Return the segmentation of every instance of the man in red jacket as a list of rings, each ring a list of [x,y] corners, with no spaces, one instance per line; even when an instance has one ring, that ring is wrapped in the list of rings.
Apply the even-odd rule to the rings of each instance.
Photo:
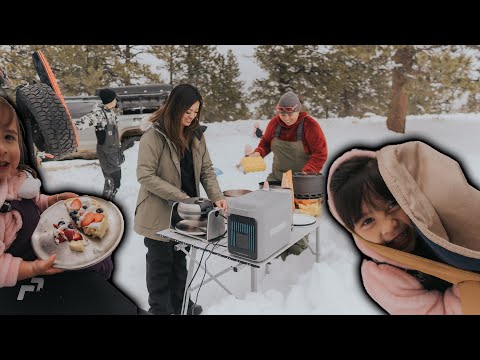
[[[326,139],[320,126],[316,120],[309,116],[302,109],[302,105],[297,95],[290,90],[281,97],[276,109],[277,113],[270,121],[262,137],[258,146],[250,156],[260,156],[265,157],[272,151],[274,155],[272,167],[272,171],[267,178],[268,182],[277,181],[281,182],[284,171],[292,170],[293,174],[300,171],[320,173],[328,155]],[[309,246],[305,237],[283,253],[282,260],[290,253],[298,255]]]

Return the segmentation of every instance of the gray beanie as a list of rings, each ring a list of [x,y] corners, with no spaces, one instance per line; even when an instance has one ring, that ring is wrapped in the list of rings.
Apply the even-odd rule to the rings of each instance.
[[[301,107],[301,103],[298,97],[294,92],[290,91],[289,91],[283,95],[280,99],[278,103],[277,108],[277,110],[281,110],[282,109],[278,109],[279,108],[283,107],[292,108],[292,110],[286,110],[287,112],[300,111]]]

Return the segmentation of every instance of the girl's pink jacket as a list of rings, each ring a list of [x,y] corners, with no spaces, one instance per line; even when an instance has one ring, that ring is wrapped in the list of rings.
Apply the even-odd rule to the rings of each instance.
[[[12,255],[5,252],[15,240],[17,233],[22,226],[23,220],[18,211],[14,210],[0,214],[0,287],[7,287],[16,285],[19,268],[22,259],[18,257],[13,257]],[[0,180],[0,207],[7,200],[33,199],[36,203],[42,213],[48,206],[48,196],[39,193],[40,183],[39,179],[34,179],[31,175],[24,171],[20,171],[18,174],[7,179]]]

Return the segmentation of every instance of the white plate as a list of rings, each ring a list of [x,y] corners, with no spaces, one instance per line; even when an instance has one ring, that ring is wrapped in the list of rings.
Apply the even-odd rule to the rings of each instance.
[[[202,226],[198,226],[202,223],[201,222],[194,220],[182,220],[176,224],[175,230],[179,233],[185,235],[189,236],[187,235],[199,236],[206,235],[206,227]]]
[[[54,264],[56,268],[71,270],[80,269],[92,266],[100,262],[109,256],[121,241],[124,231],[124,220],[122,214],[115,204],[109,201],[99,198],[91,196],[91,198],[96,200],[100,205],[107,212],[109,221],[109,227],[106,233],[102,239],[86,235],[81,232],[84,239],[88,239],[88,244],[83,252],[76,252],[69,249],[69,240],[56,245],[53,233],[55,229],[52,225],[62,220],[69,224],[71,220],[68,211],[63,201],[59,201],[45,210],[41,215],[40,220],[32,236],[32,247],[38,258],[46,260],[53,254],[58,255]]]
[[[316,218],[310,215],[304,214],[299,214],[295,213],[294,215],[293,213],[293,225],[298,226],[305,226],[312,225],[316,223]]]

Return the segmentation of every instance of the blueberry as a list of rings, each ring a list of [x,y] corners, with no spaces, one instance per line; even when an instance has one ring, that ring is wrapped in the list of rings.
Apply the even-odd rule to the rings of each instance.
[[[60,226],[65,224],[65,222],[63,221],[59,221],[58,224]]]
[[[72,216],[72,220],[75,222],[77,222],[78,218],[77,216]]]
[[[83,205],[82,207],[83,209],[87,209],[89,207],[87,205]]]
[[[74,229],[74,227],[71,223],[70,225],[69,223],[68,228],[73,229]]]
[[[102,213],[105,211],[101,208],[97,208],[96,211],[98,213]]]
[[[72,211],[68,214],[72,217],[78,214],[79,213],[75,210],[76,211]]]

